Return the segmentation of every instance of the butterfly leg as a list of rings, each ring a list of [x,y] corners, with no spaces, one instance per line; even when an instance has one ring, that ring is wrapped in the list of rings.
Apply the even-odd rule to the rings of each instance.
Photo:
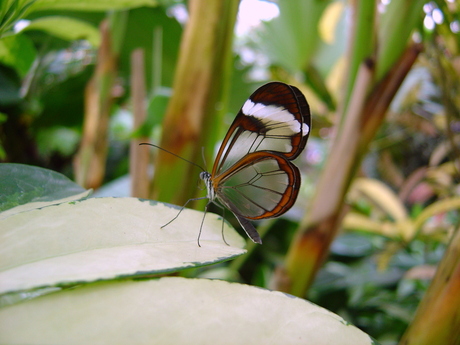
[[[221,235],[222,233],[222,238],[225,244],[229,246],[230,246],[226,240],[224,234],[224,230],[225,214],[225,207],[222,207],[223,212],[222,215],[222,230]]]
[[[218,203],[214,201],[210,201],[210,203],[213,202],[214,204],[215,205],[223,210],[222,219],[222,237],[223,241],[226,245],[230,246],[228,242],[226,240],[224,235],[224,231],[225,215],[225,207],[222,206]]]
[[[200,239],[202,230],[202,225],[203,227],[205,217],[207,212],[208,207],[212,202],[213,201],[209,201],[206,205],[205,208],[204,213],[200,227],[199,234],[198,233],[197,243],[199,247],[201,247],[200,243]]]
[[[194,198],[187,200],[187,201],[181,208],[175,217],[170,220],[170,221],[165,224],[160,227],[163,228],[170,224],[171,223],[176,219],[178,218],[180,214],[189,202],[192,201],[207,199],[207,197],[201,197],[199,198]],[[201,228],[200,231],[201,233]]]

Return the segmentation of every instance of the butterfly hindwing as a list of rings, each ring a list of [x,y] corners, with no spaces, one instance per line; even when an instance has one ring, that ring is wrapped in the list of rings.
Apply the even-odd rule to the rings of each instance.
[[[292,163],[282,156],[278,154],[269,152],[255,152],[247,155],[224,174],[213,180],[213,186],[218,198],[226,204],[233,204],[237,214],[249,219],[259,219],[279,216],[289,209],[295,201],[300,187],[300,174],[298,169]]]

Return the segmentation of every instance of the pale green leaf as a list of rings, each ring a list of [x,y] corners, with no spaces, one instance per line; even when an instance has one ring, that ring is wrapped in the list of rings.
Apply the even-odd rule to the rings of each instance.
[[[224,261],[244,253],[243,247],[245,242],[236,232],[226,225],[224,229],[225,239],[230,245],[226,245],[222,239],[222,220],[216,215],[208,214],[203,225],[200,241],[202,247],[198,246],[197,239],[204,213],[187,209],[182,212],[178,218],[165,228],[160,228],[177,215],[178,210],[163,204],[132,198],[92,198],[79,201],[68,202],[16,214],[0,220],[0,293],[51,286],[64,285],[123,277],[177,271],[182,269]]]
[[[407,212],[402,202],[394,192],[390,188],[380,181],[374,179],[364,178],[356,178],[352,186],[352,192],[354,193],[358,192],[364,196],[388,215],[396,221],[405,221],[408,217]]]
[[[414,221],[414,228],[417,230],[430,218],[440,214],[460,209],[460,197],[452,197],[434,202],[425,208],[423,210],[416,218]]]
[[[159,280],[94,284],[48,295],[1,309],[0,314],[0,343],[11,344],[207,344],[279,344],[354,345],[375,344],[369,336],[337,315],[304,300],[279,292],[217,280],[166,277]]]

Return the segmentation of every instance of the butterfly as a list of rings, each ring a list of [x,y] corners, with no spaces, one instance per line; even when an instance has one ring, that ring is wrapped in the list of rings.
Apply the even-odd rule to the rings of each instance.
[[[211,173],[204,170],[199,174],[206,186],[208,196],[188,200],[208,199],[205,214],[210,203],[220,204],[232,212],[253,242],[262,244],[261,238],[251,221],[277,217],[288,211],[296,201],[300,187],[301,179],[299,170],[292,162],[303,150],[309,137],[311,126],[311,117],[308,103],[299,89],[281,82],[272,82],[262,86],[255,91],[244,104],[233,121],[219,149]],[[162,227],[167,225],[179,216],[180,212],[177,216]],[[201,232],[200,226],[198,245]]]

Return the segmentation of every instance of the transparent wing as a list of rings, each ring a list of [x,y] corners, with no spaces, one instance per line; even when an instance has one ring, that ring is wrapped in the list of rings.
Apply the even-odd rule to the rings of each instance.
[[[287,160],[292,160],[298,156],[305,146],[309,135],[311,118],[308,104],[302,93],[295,87],[279,82],[273,82],[265,85],[255,91],[245,103],[234,120],[219,150],[213,169],[212,175],[216,176],[228,169],[247,154],[262,151],[272,151],[284,156]]]
[[[294,203],[297,197],[300,186],[300,174],[298,169],[291,162],[281,155],[273,152],[255,152],[246,155],[239,161],[222,175],[217,176],[213,181],[213,185],[217,196],[221,203],[237,215],[249,219],[261,219],[265,218],[276,217],[286,212]]]

